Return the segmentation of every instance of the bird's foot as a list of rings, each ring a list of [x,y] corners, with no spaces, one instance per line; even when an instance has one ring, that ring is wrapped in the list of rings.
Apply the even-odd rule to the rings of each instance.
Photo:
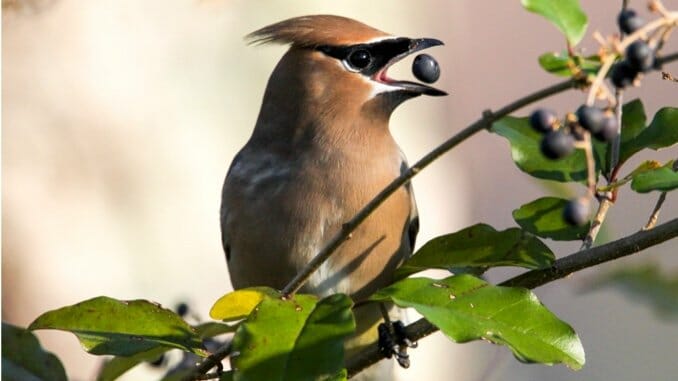
[[[379,348],[381,352],[385,357],[390,358],[394,355],[400,367],[407,368],[410,366],[409,356],[407,352],[408,348],[417,348],[417,343],[408,338],[406,333],[404,324],[400,321],[387,322],[382,323],[378,326],[379,340]]]

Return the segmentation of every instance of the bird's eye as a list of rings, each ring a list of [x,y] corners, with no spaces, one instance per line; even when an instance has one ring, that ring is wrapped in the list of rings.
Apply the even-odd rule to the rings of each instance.
[[[347,60],[351,67],[356,68],[354,69],[360,70],[365,68],[372,62],[372,57],[368,50],[362,49],[352,52],[348,57]]]

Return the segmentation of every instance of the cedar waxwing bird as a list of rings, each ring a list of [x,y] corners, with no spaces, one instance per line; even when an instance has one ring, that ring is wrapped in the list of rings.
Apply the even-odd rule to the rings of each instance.
[[[291,45],[271,74],[252,136],[232,161],[223,188],[221,210],[222,241],[233,286],[237,289],[252,286],[269,286],[280,290],[340,231],[342,226],[407,167],[404,156],[389,131],[389,118],[394,109],[405,100],[422,95],[446,95],[443,91],[415,82],[394,80],[387,76],[387,68],[415,51],[443,44],[438,39],[413,39],[393,36],[351,19],[337,16],[319,15],[293,18],[263,28],[248,35],[253,43],[281,43]],[[412,253],[418,228],[418,217],[412,191],[409,185],[397,191],[369,216],[322,266],[311,277],[301,291],[323,296],[335,293],[347,293],[358,303],[392,281],[394,270]],[[378,306],[365,304],[354,311],[357,325],[356,338],[347,341],[347,354],[376,340],[376,327],[381,318]]]

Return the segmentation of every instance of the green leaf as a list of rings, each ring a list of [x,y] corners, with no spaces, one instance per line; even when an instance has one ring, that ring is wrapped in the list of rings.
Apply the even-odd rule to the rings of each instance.
[[[38,381],[42,380],[49,381],[66,381],[67,379],[64,367],[56,356],[42,348],[38,340],[34,334],[28,330],[3,322],[2,325],[2,381]]]
[[[647,119],[642,101],[639,99],[635,99],[623,105],[622,110],[622,122],[621,137],[620,139],[621,143],[627,143],[638,135],[645,128]]]
[[[215,322],[206,322],[200,324],[193,327],[196,333],[199,337],[203,339],[212,337],[227,333],[231,333],[236,331],[238,327],[238,324],[231,325]]]
[[[622,124],[620,142],[621,142],[620,155],[620,159],[619,163],[623,163],[628,157],[629,152],[624,152],[624,147],[629,141],[633,139],[645,128],[646,118],[643,105],[639,99],[636,99],[623,105],[622,110]],[[605,174],[610,174],[609,161],[609,144],[602,142],[592,138],[595,158],[597,163]]]
[[[341,371],[327,379],[326,381],[347,381],[348,379],[348,374],[346,369],[342,369]]]
[[[675,161],[670,161],[664,166],[658,168],[640,172],[634,175],[632,180],[631,187],[633,190],[639,193],[645,193],[656,190],[661,191],[669,191],[678,188],[678,173],[675,169]]]
[[[256,308],[240,326],[233,339],[232,343],[234,354],[231,359],[232,364],[236,370],[234,377],[235,381],[250,380],[322,380],[333,379],[343,368],[344,350],[343,345],[344,339],[355,331],[355,324],[351,310],[352,300],[343,294],[336,294],[318,301],[314,295],[297,295],[290,299],[274,298],[266,296]]]
[[[678,319],[678,273],[663,275],[658,265],[646,265],[641,267],[633,268],[621,269],[614,271],[602,276],[587,287],[587,291],[590,291],[607,287],[611,287],[619,290],[633,299],[651,306],[660,317],[667,319]]]
[[[563,218],[563,210],[568,201],[560,198],[552,197],[543,197],[526,204],[513,211],[513,219],[525,230],[541,237],[557,240],[579,240],[585,237],[589,229],[589,224],[582,226],[572,226],[566,223]]]
[[[587,17],[581,8],[578,0],[560,0],[556,1],[550,0],[522,0],[522,4],[527,10],[540,15],[544,17],[556,26],[565,36],[570,44],[573,46],[579,43],[585,34],[587,26]]]
[[[678,108],[672,107],[664,107],[657,112],[649,126],[643,129],[637,127],[641,116],[636,116],[636,120],[634,120],[634,127],[631,131],[624,134],[625,125],[622,131],[622,140],[620,150],[620,162],[624,162],[630,157],[643,149],[648,148],[655,150],[668,147],[678,143]],[[636,133],[634,137],[632,133]]]
[[[72,332],[77,336],[86,351],[92,354],[103,355],[130,356],[159,347],[167,347],[178,348],[205,357],[207,353],[202,346],[202,340],[188,324],[174,312],[159,305],[145,300],[122,301],[102,296],[73,305],[44,313],[29,326],[30,330],[43,329],[53,329]]]
[[[171,348],[165,347],[156,347],[156,348],[127,357],[117,356],[104,362],[100,369],[97,377],[97,381],[110,381],[115,380],[134,367],[142,363],[155,361],[163,354]]]
[[[556,53],[554,52],[543,53],[539,58],[539,64],[544,70],[555,75],[565,77],[569,77],[582,72],[589,74],[593,74],[597,73],[601,65],[599,56],[596,55],[587,57],[577,55],[570,57],[567,52]]]
[[[608,143],[599,141],[595,139],[591,139],[593,146],[593,151],[594,159],[598,168],[597,169],[604,173],[609,173],[609,158],[608,160],[609,145]]]
[[[599,192],[607,192],[615,190],[621,187],[627,183],[633,180],[634,177],[641,173],[642,173],[657,169],[662,167],[662,164],[660,162],[653,160],[646,160],[637,166],[632,172],[620,179],[606,185],[598,187],[597,190]]]
[[[571,155],[559,160],[551,160],[544,157],[540,151],[541,134],[533,130],[529,124],[528,118],[517,118],[508,116],[501,119],[493,124],[490,131],[508,139],[511,146],[512,159],[521,170],[537,178],[562,182],[577,181],[586,181],[587,173],[585,155],[582,150],[575,150]]]
[[[470,275],[459,275],[440,280],[424,278],[407,278],[377,292],[371,299],[378,301],[389,300],[402,307],[412,307],[453,340],[460,343],[481,339],[508,346],[519,360],[525,362],[535,362],[547,364],[563,363],[574,369],[580,369],[586,360],[580,340],[571,327],[559,319],[541,304],[534,294],[526,289],[494,286]]]
[[[536,237],[529,233],[517,228],[510,228],[499,232],[487,224],[477,224],[460,231],[432,239],[421,248],[397,270],[397,277],[399,278],[431,268],[446,269],[457,267],[477,267],[518,266],[532,269],[550,266],[555,258],[551,250]]]

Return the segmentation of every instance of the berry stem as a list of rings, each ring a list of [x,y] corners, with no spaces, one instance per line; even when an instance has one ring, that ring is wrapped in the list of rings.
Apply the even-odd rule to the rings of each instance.
[[[622,118],[623,89],[616,89],[615,94],[615,117],[617,120],[617,134],[613,140],[610,145],[610,153],[608,167],[608,172],[606,175],[608,182],[613,181],[612,176],[613,169],[618,166],[619,160],[619,156],[621,136]]]
[[[592,199],[595,194],[596,185],[595,166],[595,161],[593,155],[592,142],[591,135],[589,132],[585,132],[583,144],[585,153],[587,168],[587,186],[588,190],[587,193],[589,198]]]

